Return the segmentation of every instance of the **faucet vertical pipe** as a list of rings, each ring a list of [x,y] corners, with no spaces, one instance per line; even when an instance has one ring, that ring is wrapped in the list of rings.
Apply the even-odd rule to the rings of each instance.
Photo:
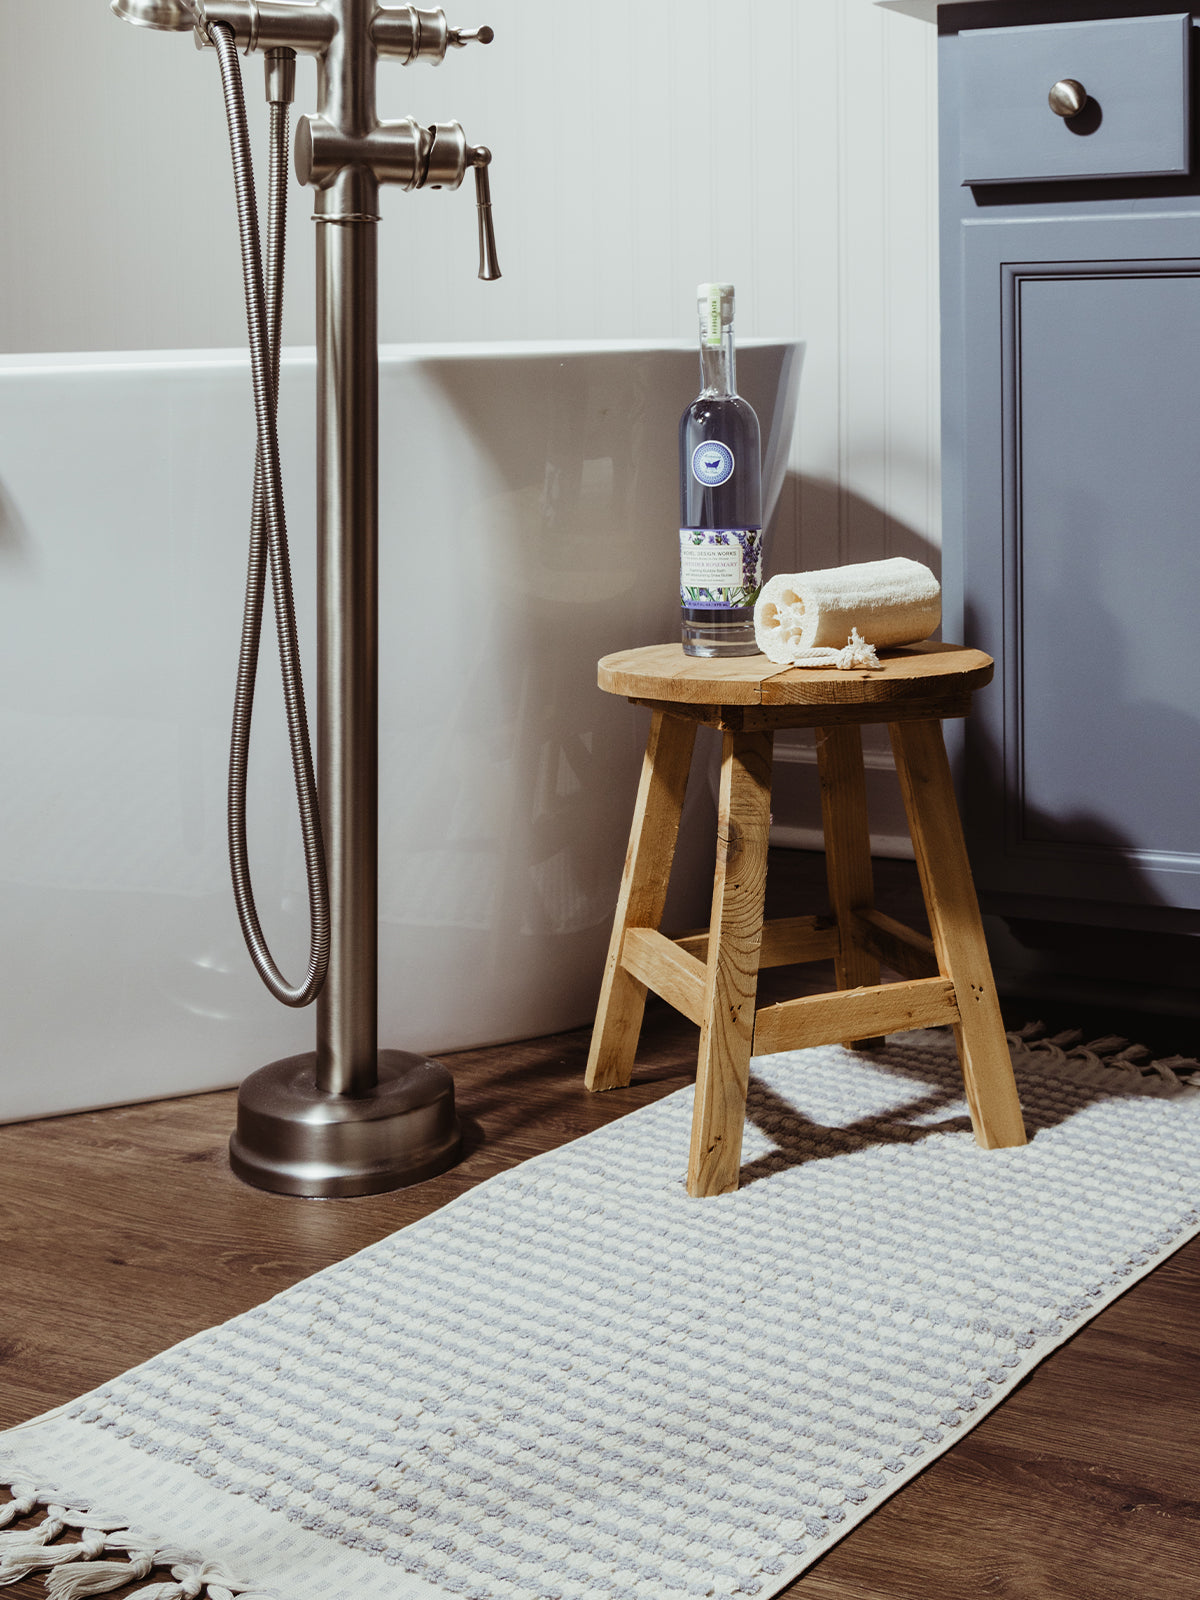
[[[315,196],[317,283],[318,522],[319,612],[318,768],[324,815],[332,933],[328,977],[317,1003],[316,1081],[319,1092],[343,1095],[366,1095],[377,1085],[378,679],[378,472],[377,183],[370,169],[353,162]],[[352,139],[363,139],[375,123],[374,62],[367,35],[374,0],[341,0],[339,26],[319,64],[318,110]]]
[[[378,461],[377,222],[360,213],[353,218],[327,212],[317,216],[317,297],[319,652],[318,752],[331,912],[331,943],[328,976],[317,1002],[317,1086],[325,1093],[359,1096],[375,1088],[377,1078],[378,646]]]
[[[342,0],[337,8],[338,26],[319,62],[318,110],[349,139],[365,139],[376,123],[375,71],[376,60],[371,38],[371,19],[377,8],[376,0]]]
[[[377,283],[378,180],[364,161],[351,161],[315,197],[317,296],[319,659],[318,757],[328,864],[332,935],[328,976],[317,1004],[316,1077],[318,1091],[342,1095],[368,1095],[378,1083],[378,342]],[[376,0],[341,0],[338,29],[321,59],[318,110],[350,140],[364,140],[375,125],[375,60],[368,31]]]

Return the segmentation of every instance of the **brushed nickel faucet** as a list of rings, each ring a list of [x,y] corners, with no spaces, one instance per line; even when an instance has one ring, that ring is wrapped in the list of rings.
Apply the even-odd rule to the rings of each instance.
[[[491,28],[451,29],[442,10],[346,0],[111,0],[114,14],[138,26],[194,33],[198,48],[217,48],[225,84],[241,215],[244,189],[253,195],[253,175],[234,131],[241,90],[236,53],[263,53],[272,109],[291,100],[296,52],[313,55],[318,65],[318,110],[297,122],[294,152],[297,178],[314,189],[317,259],[318,730],[317,783],[304,824],[307,740],[302,690],[293,753],[305,835],[311,906],[326,896],[325,920],[313,909],[313,954],[306,983],[290,988],[274,968],[235,859],[235,897],[254,963],[275,995],[293,1006],[317,998],[316,1050],[262,1067],[243,1082],[230,1150],[232,1167],[246,1182],[279,1192],[326,1196],[381,1192],[430,1177],[456,1160],[460,1138],[451,1077],[438,1062],[378,1045],[378,404],[377,230],[380,185],[457,189],[470,168],[475,173],[480,279],[500,277],[492,222],[488,148],[470,145],[459,122],[380,121],[374,96],[379,58],[440,63],[451,49],[492,42]],[[255,525],[267,526],[275,587],[287,563],[274,417],[278,359],[278,294],[264,293],[256,221],[242,226],[258,424]],[[275,348],[254,324],[274,325]],[[257,624],[249,634],[256,659]]]

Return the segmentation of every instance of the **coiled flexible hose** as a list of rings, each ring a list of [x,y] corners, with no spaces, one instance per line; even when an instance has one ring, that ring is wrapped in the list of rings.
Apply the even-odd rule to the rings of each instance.
[[[315,999],[326,978],[330,945],[329,899],[322,833],[299,659],[277,435],[277,411],[287,183],[288,105],[272,101],[267,266],[265,283],[241,74],[233,30],[218,22],[208,30],[220,64],[234,173],[256,420],[257,448],[246,590],[231,739],[227,807],[230,866],[239,921],[251,958],[267,989],[284,1004],[300,1008]],[[310,917],[310,951],[307,971],[301,984],[291,986],[276,965],[262,931],[251,884],[246,835],[247,768],[268,555],[290,748],[303,839]]]

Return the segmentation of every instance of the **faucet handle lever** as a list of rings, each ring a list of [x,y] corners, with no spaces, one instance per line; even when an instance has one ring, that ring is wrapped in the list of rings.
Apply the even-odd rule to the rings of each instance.
[[[492,206],[488,169],[491,159],[491,152],[487,147],[479,146],[467,150],[467,162],[474,167],[476,195],[479,247],[479,265],[478,276],[481,280],[492,281],[501,278],[492,219]]]
[[[477,42],[484,45],[492,43],[494,36],[494,31],[488,24],[476,28],[466,29],[454,29],[449,32],[447,39],[448,46],[457,48],[461,48],[471,42]]]

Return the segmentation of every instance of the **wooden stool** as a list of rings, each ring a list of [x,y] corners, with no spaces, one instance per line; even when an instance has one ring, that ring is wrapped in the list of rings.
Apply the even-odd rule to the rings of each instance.
[[[990,681],[994,662],[980,651],[929,642],[882,653],[883,670],[822,670],[777,667],[761,656],[721,661],[687,657],[677,644],[610,654],[599,662],[599,687],[650,707],[653,717],[586,1073],[589,1090],[620,1088],[630,1081],[648,987],[702,1028],[687,1187],[693,1196],[712,1196],[738,1188],[750,1056],[952,1023],[976,1140],[986,1148],[1021,1145],[1025,1133],[939,721],[968,714],[972,692]],[[803,916],[763,923],[774,732],[795,727],[816,728],[831,918]],[[672,941],[659,932],[697,724],[718,727],[723,735],[716,869],[709,932]],[[860,723],[887,722],[931,928],[932,941],[875,910]],[[833,958],[839,990],[754,1009],[759,968]],[[880,984],[880,960],[904,976],[901,982]]]

